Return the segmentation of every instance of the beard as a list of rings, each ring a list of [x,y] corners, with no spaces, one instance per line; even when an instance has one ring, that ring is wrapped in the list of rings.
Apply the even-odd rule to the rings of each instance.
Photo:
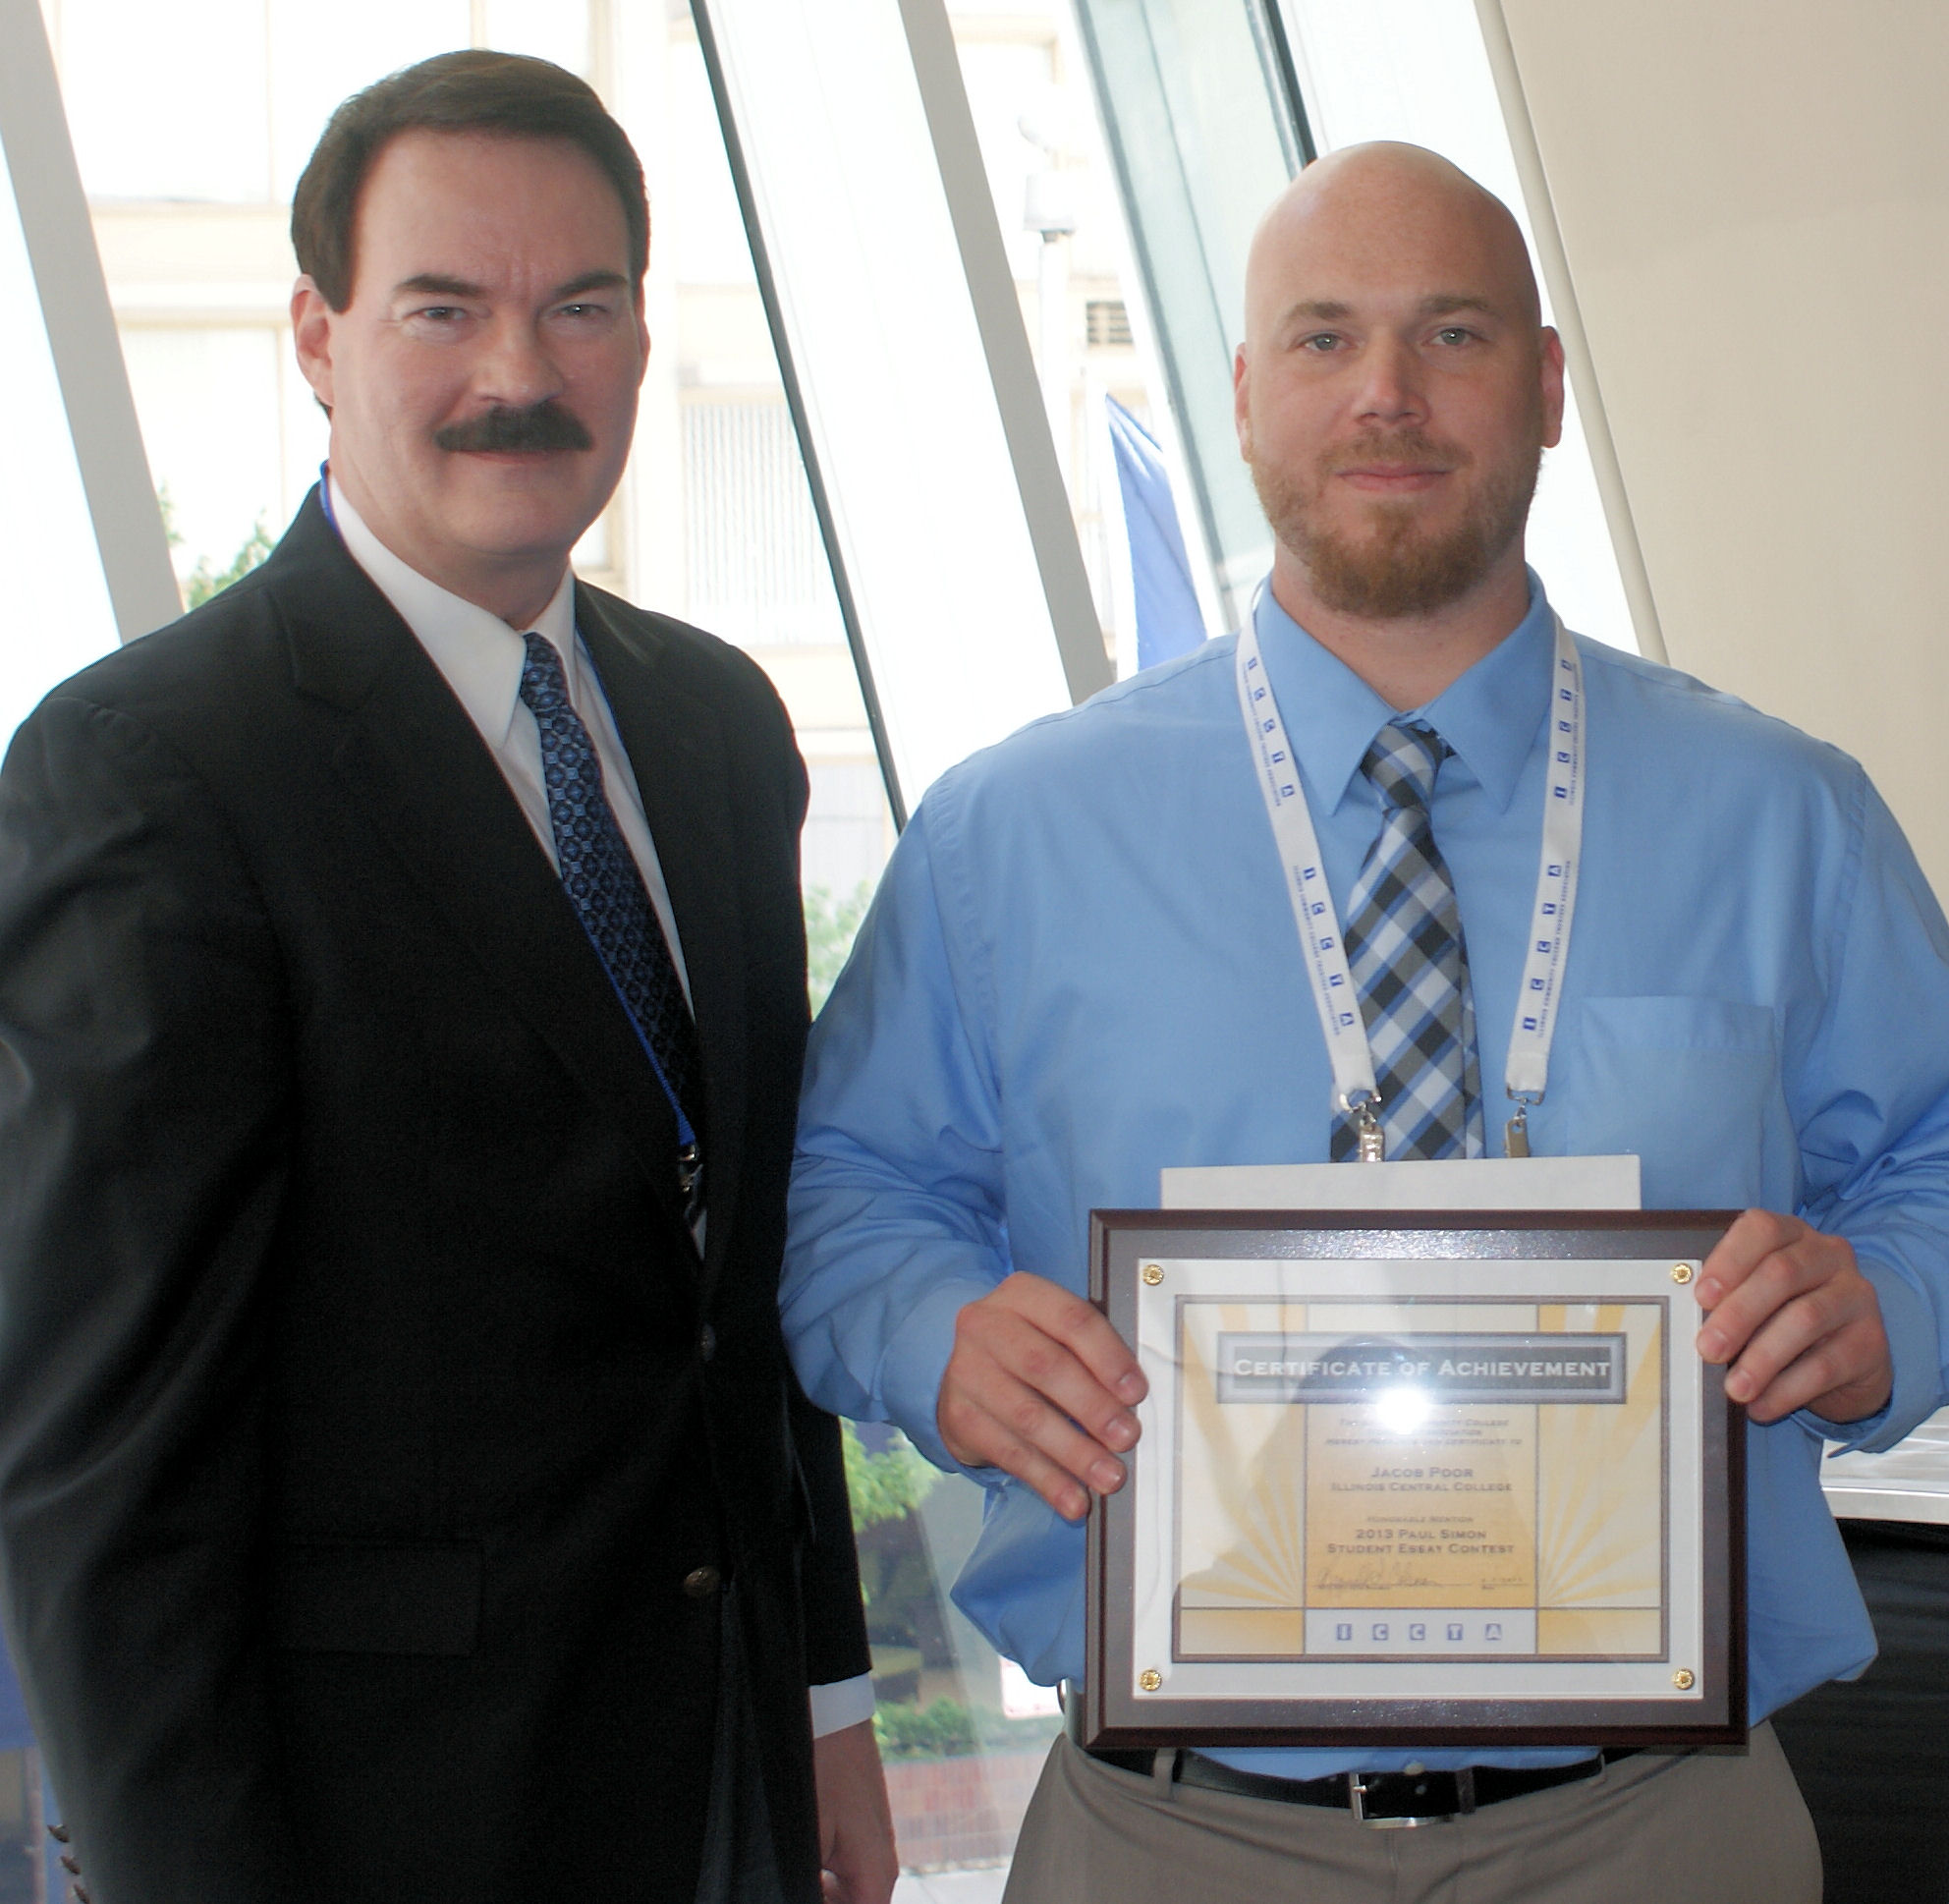
[[[1368,506],[1366,531],[1350,534],[1328,524],[1318,502],[1321,487],[1341,470],[1360,467],[1370,460],[1428,460],[1466,470],[1474,460],[1416,429],[1393,433],[1369,432],[1323,465],[1320,477],[1309,484],[1289,471],[1254,460],[1251,471],[1263,510],[1280,542],[1303,563],[1319,601],[1336,612],[1381,621],[1425,615],[1458,600],[1477,585],[1522,533],[1540,466],[1541,442],[1519,450],[1480,474],[1462,519],[1446,531],[1424,531],[1411,502],[1376,501]]]

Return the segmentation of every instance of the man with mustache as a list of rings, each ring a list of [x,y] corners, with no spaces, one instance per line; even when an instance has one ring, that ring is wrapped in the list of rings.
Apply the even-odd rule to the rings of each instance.
[[[528,409],[497,407],[478,417],[433,431],[434,446],[448,453],[511,454],[543,453],[558,451],[585,452],[594,449],[593,439],[578,420],[549,398]]]
[[[339,108],[296,191],[293,323],[300,365],[330,418],[330,464],[270,561],[215,601],[59,687],[19,732],[0,781],[0,1512],[9,1637],[94,1904],[621,1899],[636,1904],[885,1904],[895,1876],[838,1431],[796,1388],[780,1343],[775,1293],[807,1002],[797,846],[807,787],[781,704],[754,664],[710,637],[580,585],[568,559],[621,476],[644,368],[647,213],[637,157],[588,85],[540,60],[461,52],[392,75]]]
[[[1816,1478],[1823,1440],[1886,1447],[1938,1405],[1949,1279],[1949,930],[1892,819],[1853,761],[1682,676],[1560,632],[1522,544],[1540,454],[1560,433],[1564,366],[1509,212],[1441,158],[1386,144],[1322,158],[1269,210],[1253,247],[1236,378],[1238,434],[1277,538],[1271,573],[1247,628],[1034,726],[939,779],[905,833],[809,1052],[782,1303],[796,1365],[813,1398],[854,1418],[884,1418],[990,1489],[982,1535],[955,1589],[959,1604],[1040,1682],[1083,1675],[1083,1522],[1090,1495],[1121,1486],[1146,1382],[1131,1353],[1084,1299],[1089,1209],[1155,1205],[1160,1168],[1392,1158],[1637,1154],[1646,1207],[1746,1209],[1704,1265],[1698,1344],[1748,1417],[1750,1752],[1413,1748],[1090,1753],[1059,1740],[1025,1823],[1007,1894],[1012,1904],[1255,1904],[1261,1899],[1816,1904],[1822,1880],[1810,1823],[1765,1717],[1814,1684],[1861,1669],[1874,1642]],[[1573,920],[1544,1089],[1517,1073],[1552,761],[1575,745],[1586,786]],[[1341,938],[1359,1019],[1314,1004],[1315,937]],[[1372,1083],[1341,1094],[1326,1025],[1354,1024]],[[1286,865],[1321,867],[1338,928],[1289,893]],[[1317,852],[1293,857],[1289,794],[1294,762]]]

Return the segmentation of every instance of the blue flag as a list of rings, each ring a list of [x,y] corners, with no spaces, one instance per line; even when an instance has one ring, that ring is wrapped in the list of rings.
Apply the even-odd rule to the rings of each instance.
[[[1194,648],[1206,638],[1167,470],[1157,443],[1133,415],[1113,398],[1106,399],[1129,545],[1134,585],[1139,666],[1144,669]]]
[[[0,1643],[0,1751],[11,1751],[33,1745],[33,1736],[28,1718],[21,1690],[3,1643]]]

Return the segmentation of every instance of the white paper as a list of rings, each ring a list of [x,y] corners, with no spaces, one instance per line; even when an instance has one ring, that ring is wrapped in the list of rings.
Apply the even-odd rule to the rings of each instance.
[[[1165,1209],[1370,1210],[1639,1209],[1642,1205],[1640,1158],[1635,1155],[1418,1160],[1383,1162],[1165,1168],[1160,1173],[1160,1206]]]

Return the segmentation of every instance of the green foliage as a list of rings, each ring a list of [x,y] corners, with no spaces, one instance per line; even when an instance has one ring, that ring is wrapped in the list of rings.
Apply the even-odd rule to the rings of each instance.
[[[873,1628],[879,1632],[906,1634],[912,1631],[917,1614],[934,1598],[935,1587],[924,1546],[914,1542],[879,1540],[877,1527],[858,1543],[863,1604],[871,1609]]]
[[[228,565],[220,570],[213,570],[207,557],[199,557],[193,571],[179,582],[186,609],[197,608],[261,564],[275,545],[260,517]],[[157,486],[156,499],[168,546],[173,550],[182,545],[183,537],[174,523],[174,505],[166,483]]]
[[[967,1707],[952,1698],[941,1697],[924,1707],[914,1705],[879,1705],[874,1711],[874,1730],[883,1759],[972,1755],[980,1749],[974,1721]]]
[[[260,518],[228,565],[220,570],[212,570],[207,557],[200,557],[182,586],[187,609],[198,607],[259,566],[272,551],[274,543]]]
[[[836,899],[826,888],[817,885],[805,892],[803,902],[807,943],[807,989],[813,1016],[821,1009],[850,953],[853,941],[872,896],[870,883],[863,882],[848,897]]]
[[[855,1533],[901,1518],[922,1503],[941,1475],[896,1428],[885,1450],[877,1454],[866,1451],[852,1422],[842,1423],[845,1470]]]
[[[876,1707],[873,1723],[882,1757],[890,1760],[1032,1750],[1045,1745],[1061,1727],[1058,1717],[1011,1720],[990,1709],[972,1708],[949,1697],[940,1697],[925,1706],[882,1703]]]

